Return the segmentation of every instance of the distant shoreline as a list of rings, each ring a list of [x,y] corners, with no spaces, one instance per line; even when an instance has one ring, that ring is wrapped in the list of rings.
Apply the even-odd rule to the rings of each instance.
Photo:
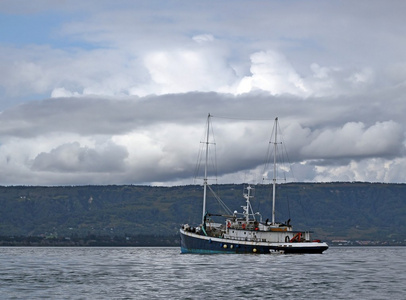
[[[0,237],[0,246],[19,246],[42,247],[47,247],[51,246],[60,247],[174,247],[180,245],[180,239],[178,235],[174,236],[145,236],[123,237],[96,236],[75,238],[65,237],[52,238],[42,237]]]
[[[124,237],[96,236],[69,238],[71,237],[51,237],[33,237],[29,236],[11,237],[0,236],[0,247],[179,247],[180,243],[179,235],[163,236],[154,236],[138,235],[140,236]],[[334,240],[326,242],[332,247],[349,247],[353,246],[360,247],[368,247],[375,246],[379,247],[384,246],[406,246],[406,241],[401,242],[353,240],[337,241]]]

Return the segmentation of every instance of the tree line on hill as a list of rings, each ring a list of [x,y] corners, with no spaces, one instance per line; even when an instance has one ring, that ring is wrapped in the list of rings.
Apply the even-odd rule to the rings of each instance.
[[[202,187],[198,185],[159,187],[128,185],[111,185],[107,186],[60,186],[54,187],[32,186],[16,186],[0,187],[0,235],[3,240],[10,238],[37,237],[46,242],[61,240],[66,243],[83,240],[93,241],[104,236],[104,241],[115,241],[119,244],[131,244],[131,238],[135,244],[134,236],[138,236],[138,243],[148,240],[147,236],[154,238],[176,237],[180,226],[184,223],[195,225],[201,222],[202,208]],[[278,184],[277,191],[276,219],[281,222],[289,219],[296,230],[312,230],[316,238],[327,240],[360,240],[404,242],[406,238],[406,184],[354,183],[340,183],[298,183]],[[245,204],[245,200],[242,196],[244,184],[224,184],[213,187],[226,205],[231,209],[241,211],[241,206]],[[254,211],[261,211],[263,220],[271,217],[271,194],[269,185],[255,185],[255,197],[252,202]],[[221,213],[221,206],[210,196],[207,205],[207,210],[212,213]],[[172,238],[170,244],[176,240]]]

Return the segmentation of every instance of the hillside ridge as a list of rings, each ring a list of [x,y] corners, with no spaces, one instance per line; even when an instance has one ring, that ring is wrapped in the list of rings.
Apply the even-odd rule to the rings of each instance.
[[[0,186],[0,236],[45,236],[84,237],[90,235],[120,237],[140,235],[175,236],[181,223],[198,224],[201,218],[202,189],[200,185],[161,187],[130,185],[115,185],[101,186],[90,185],[86,186],[58,186],[54,187],[34,186]],[[341,240],[352,239],[406,241],[406,184],[367,183],[359,182],[334,182],[330,183],[290,183],[277,185],[277,194],[276,219],[281,222],[290,219],[295,230],[312,230],[317,238],[330,240],[337,239]],[[231,210],[239,210],[244,201],[242,195],[244,184],[222,184],[213,187]],[[270,218],[271,212],[269,185],[255,185],[255,197],[252,203],[254,211],[262,211],[263,219]],[[209,197],[207,210],[214,213],[219,212],[219,205]]]

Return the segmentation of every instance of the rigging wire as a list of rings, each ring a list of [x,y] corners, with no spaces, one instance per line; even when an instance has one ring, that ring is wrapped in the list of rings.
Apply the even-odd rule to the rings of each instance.
[[[279,125],[278,135],[281,141],[277,143],[277,147],[273,147],[273,143],[272,139],[276,133],[274,125],[268,145],[266,156],[264,160],[262,176],[261,180],[257,179],[257,185],[260,181],[265,185],[265,181],[272,180],[266,178],[269,172],[272,158],[274,154],[279,157],[278,161],[282,162],[278,168],[276,170],[276,174],[274,174],[275,179],[284,181],[286,183],[288,179],[285,173],[289,172],[291,178],[294,178],[293,171],[291,167],[289,156],[286,147],[281,130]],[[215,155],[209,155],[209,167],[215,179],[206,178],[209,180],[215,180],[216,184],[218,183],[218,177],[217,150],[214,132],[214,127],[211,123],[211,126],[207,126],[203,136],[209,135],[211,139],[209,142],[210,145],[214,145],[214,147],[209,147],[208,152]],[[226,119],[246,121],[271,121],[275,119],[261,118],[247,118],[224,116],[215,115],[210,114],[210,118]],[[201,142],[202,145],[199,149],[194,175],[195,181],[198,177],[198,175],[201,170],[201,164],[206,142]],[[212,187],[208,185],[209,189],[222,207],[226,212],[231,213],[231,211],[219,197],[220,188],[217,184],[217,193],[213,191]],[[287,202],[289,219],[290,219],[290,204],[288,198]],[[268,197],[269,200],[272,196],[272,193],[270,190]],[[287,161],[288,167],[288,172],[285,169]],[[282,178],[280,178],[280,172],[283,172]],[[206,131],[208,130],[212,131],[209,133]],[[260,201],[258,201],[258,205],[260,205]],[[207,122],[210,122],[208,118]],[[302,208],[303,209],[302,202],[301,204]]]
[[[212,193],[213,195],[225,211],[227,213],[231,215],[232,213],[232,212],[228,207],[222,200],[218,195],[218,194],[214,192],[210,185],[207,185],[209,189]]]
[[[206,128],[201,139],[200,145],[199,149],[195,168],[194,173],[194,183],[196,183],[196,179],[198,179],[201,171],[202,162],[206,148],[207,146],[209,160],[208,163],[208,169],[209,173],[213,174],[214,179],[210,178],[205,178],[208,180],[214,180],[218,191],[217,193],[212,189],[211,185],[207,184],[207,186],[224,211],[229,214],[232,214],[231,210],[227,206],[220,198],[219,193],[220,188],[217,184],[218,180],[217,155],[217,150],[215,138],[213,125],[209,126],[207,122],[211,122],[209,118],[213,116],[211,114],[207,120],[205,128]],[[204,141],[207,136],[211,139],[208,141]],[[211,154],[214,152],[213,156]]]
[[[272,180],[267,178],[267,176],[271,170],[270,166],[273,162],[272,158],[275,156],[277,157],[278,165],[276,172],[273,176],[277,181],[281,181],[285,183],[289,180],[295,181],[291,162],[290,161],[283,134],[282,133],[281,126],[278,126],[278,132],[275,132],[275,125],[272,129],[271,135],[269,140],[267,152],[264,161],[263,169],[262,184],[266,184],[266,183]],[[286,195],[287,207],[287,211],[290,219],[291,214],[289,197]],[[275,148],[274,140],[275,134],[278,134],[279,140]],[[272,191],[270,191],[265,199],[272,199]],[[277,209],[275,213],[279,213]],[[289,177],[286,175],[290,174]]]
[[[219,118],[224,119],[229,119],[245,121],[271,121],[275,119],[261,118],[249,118],[235,117],[225,116],[221,116],[215,115],[217,116],[211,115],[211,117]]]

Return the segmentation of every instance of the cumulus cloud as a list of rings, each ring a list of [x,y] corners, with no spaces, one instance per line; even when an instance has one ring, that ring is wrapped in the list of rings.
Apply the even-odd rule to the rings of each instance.
[[[260,89],[265,91],[269,91],[271,94],[276,95],[287,93],[295,95],[306,96],[308,92],[301,79],[287,59],[279,53],[274,51],[267,51],[265,52],[260,52],[254,53],[251,57],[251,71],[252,75],[244,77],[239,84],[237,92],[240,93],[245,93],[256,89]]]
[[[51,93],[51,98],[59,98],[66,97],[79,96],[81,95],[77,92],[73,92],[68,90],[64,87],[57,87],[59,88],[54,88]]]
[[[214,41],[214,36],[210,34],[202,34],[194,36],[193,35],[193,40],[197,42],[198,43],[203,43],[210,42]]]
[[[157,18],[152,18],[153,7],[147,5],[140,9],[127,3],[107,12],[106,3],[89,13],[91,5],[76,3],[77,7],[85,11],[87,18],[76,18],[74,5],[68,9],[63,5],[51,5],[57,10],[59,6],[72,19],[47,32],[48,44],[27,44],[20,48],[9,43],[0,45],[0,64],[3,71],[0,77],[0,86],[7,97],[13,97],[22,101],[28,96],[37,98],[88,95],[112,96],[160,94],[196,91],[209,91],[239,94],[261,89],[277,96],[286,93],[302,97],[315,96],[321,97],[351,94],[380,85],[403,82],[406,78],[402,68],[404,57],[399,51],[390,64],[382,65],[375,55],[383,52],[378,49],[388,38],[381,32],[381,44],[373,47],[360,54],[347,44],[347,38],[360,39],[366,44],[365,36],[369,32],[362,26],[366,19],[360,7],[354,6],[354,16],[347,16],[348,25],[354,26],[354,31],[344,31],[332,20],[340,20],[341,10],[330,16],[329,37],[316,22],[303,22],[299,31],[291,32],[292,24],[279,16],[276,9],[271,9],[272,5],[259,1],[257,6],[251,8],[251,17],[241,18],[236,22],[236,16],[242,17],[247,10],[243,3],[236,3],[235,15],[224,15],[222,23],[212,17],[213,12],[210,8],[200,9],[198,16],[188,4],[184,9],[192,12],[191,17],[185,17],[176,7],[168,6],[168,12],[162,11]],[[360,57],[363,61],[370,58],[367,64],[342,64],[341,57]],[[314,11],[309,6],[301,7],[301,15],[291,12],[296,19],[301,20],[304,15],[312,19]],[[341,56],[329,49],[340,41],[346,44],[346,48],[340,47]],[[260,18],[267,10],[273,17],[264,18],[265,24],[253,22],[251,18]],[[387,24],[395,26],[397,21],[395,17]],[[279,37],[279,33],[286,33],[290,38]],[[388,74],[385,80],[376,74]],[[2,106],[6,108],[9,102],[3,100]],[[331,6],[325,6],[326,13],[330,12]],[[262,28],[274,28],[269,33]],[[381,10],[380,6],[375,4],[374,9]],[[401,49],[403,44],[392,47]],[[305,32],[312,32],[311,36],[306,36]],[[44,4],[43,11],[50,6]],[[73,43],[66,46],[67,40]],[[330,35],[336,38],[330,41]],[[9,3],[8,8],[15,6]]]
[[[399,164],[392,165],[392,162],[388,160],[379,158],[372,158],[370,159],[364,159],[359,161],[351,160],[348,164],[336,166],[319,166],[315,167],[316,175],[312,180],[321,182],[344,181],[358,181],[381,182],[403,182],[399,177],[393,177],[393,167]],[[402,159],[401,162],[399,160],[400,165],[405,165],[406,160]]]
[[[122,171],[124,167],[124,159],[127,157],[128,153],[125,148],[111,143],[97,147],[98,148],[81,147],[78,142],[69,143],[63,144],[54,149],[51,149],[50,152],[42,152],[35,157],[32,163],[32,169],[37,172],[39,171],[64,172],[106,172],[113,173]]]
[[[215,129],[220,179],[226,181],[254,180],[261,172],[263,152],[266,148],[273,118],[279,116],[284,133],[283,137],[299,180],[333,180],[404,181],[402,171],[406,165],[405,150],[404,121],[406,81],[406,45],[403,38],[404,4],[372,1],[366,12],[364,5],[332,2],[321,7],[318,1],[310,1],[293,6],[271,1],[234,1],[232,12],[217,14],[226,10],[222,1],[204,7],[193,1],[181,4],[169,2],[162,10],[160,1],[123,2],[111,4],[107,1],[81,1],[59,2],[44,0],[34,6],[3,0],[0,9],[14,30],[11,35],[7,30],[0,38],[0,160],[0,184],[172,183],[190,183],[194,167],[195,150],[200,141],[206,115],[211,112],[216,119]]]
[[[403,129],[401,125],[391,121],[379,122],[368,128],[361,122],[353,122],[344,124],[341,128],[327,129],[318,130],[312,134],[311,143],[302,148],[302,153],[307,157],[313,158],[324,157],[339,158],[337,157],[352,158],[374,156],[384,156],[389,157],[400,154],[403,148]]]
[[[34,176],[37,184],[125,183],[184,184],[191,183],[200,142],[204,140],[205,118],[208,112],[212,113],[217,156],[219,181],[224,182],[259,181],[263,173],[263,166],[275,115],[279,116],[283,140],[297,180],[363,180],[378,181],[383,180],[400,181],[402,177],[401,168],[405,163],[405,144],[403,115],[395,116],[390,111],[380,111],[379,121],[370,122],[376,111],[367,112],[348,106],[356,97],[341,102],[306,101],[288,96],[275,96],[253,93],[236,96],[212,93],[188,93],[139,97],[129,96],[123,99],[88,97],[59,98],[27,103],[3,112],[0,116],[0,167],[5,171],[0,179],[7,184],[21,183],[29,184]],[[368,106],[371,98],[367,97],[358,106]],[[330,112],[327,119],[318,113],[325,110]],[[342,113],[349,119],[361,120],[357,122],[343,120]]]
[[[232,84],[235,79],[232,69],[227,66],[220,53],[214,53],[209,49],[196,49],[192,50],[186,49],[181,50],[167,51],[158,51],[147,54],[143,59],[145,68],[147,69],[151,80],[148,85],[139,85],[132,88],[129,94],[136,95],[158,94],[179,93],[193,91],[220,91],[226,89],[228,85]]]

